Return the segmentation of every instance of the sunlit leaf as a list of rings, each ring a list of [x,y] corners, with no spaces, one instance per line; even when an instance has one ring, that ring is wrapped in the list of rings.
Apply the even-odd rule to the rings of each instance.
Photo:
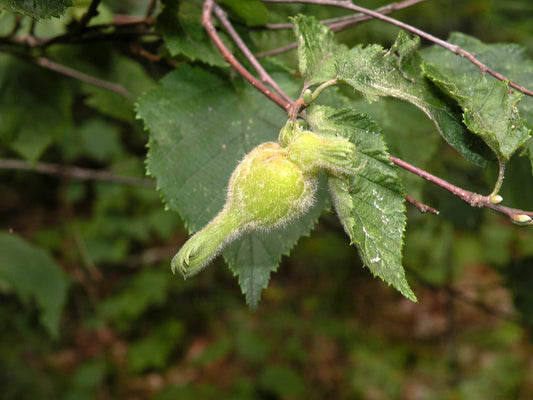
[[[403,235],[406,223],[403,189],[395,168],[389,160],[388,153],[383,141],[379,127],[367,117],[349,109],[337,110],[325,107],[314,107],[308,110],[308,117],[313,129],[324,134],[339,135],[349,138],[357,147],[360,172],[350,176],[329,176],[329,184],[336,211],[351,241],[356,245],[365,264],[373,273],[398,290],[409,299],[416,301],[416,297],[407,282],[402,264]]]
[[[401,33],[392,49],[388,51],[377,45],[373,45],[366,47],[356,47],[337,56],[337,74],[338,78],[358,90],[370,101],[375,101],[381,96],[389,96],[410,102],[423,111],[428,118],[433,122],[441,135],[468,160],[480,165],[484,165],[489,155],[486,145],[477,137],[467,130],[463,122],[457,106],[448,98],[437,92],[422,74],[420,57],[413,50],[413,46],[418,43],[418,39],[412,39]]]
[[[315,85],[335,79],[348,84],[361,93],[370,102],[376,101],[383,96],[392,97],[407,101],[419,108],[434,124],[441,135],[468,160],[483,166],[490,155],[484,142],[467,130],[461,120],[461,115],[453,101],[438,93],[423,75],[421,66],[422,60],[418,53],[419,37],[408,37],[405,32],[401,31],[391,49],[387,50],[378,45],[371,45],[366,47],[358,46],[348,50],[336,45],[329,29],[312,18],[302,16],[295,20],[295,28],[299,42],[300,70],[307,82]]]
[[[295,33],[298,43],[298,48],[299,70],[307,84],[311,85],[321,83],[335,78],[336,73],[334,64],[335,58],[331,56],[344,47],[336,43],[333,33],[328,27],[319,23],[315,18],[299,15],[293,19]]]

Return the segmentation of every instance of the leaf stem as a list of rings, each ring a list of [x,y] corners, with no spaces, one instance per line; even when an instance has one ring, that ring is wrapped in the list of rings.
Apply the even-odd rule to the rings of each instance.
[[[306,102],[308,104],[314,102],[323,91],[327,88],[331,86],[335,85],[339,83],[339,79],[332,79],[319,85],[312,93],[312,95],[310,101]],[[305,92],[305,87],[304,90]]]
[[[145,19],[146,19],[150,18],[153,14],[156,8],[157,2],[157,0],[150,0],[145,13]]]
[[[504,180],[505,174],[506,163],[504,162],[499,162],[499,168],[498,177],[492,192],[489,196],[494,196],[498,195]]]

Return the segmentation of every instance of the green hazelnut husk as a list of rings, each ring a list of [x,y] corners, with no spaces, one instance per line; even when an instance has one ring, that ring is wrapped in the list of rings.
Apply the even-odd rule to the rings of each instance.
[[[219,253],[223,246],[246,232],[255,230],[267,231],[287,224],[301,215],[312,205],[316,186],[316,177],[304,174],[301,168],[290,160],[288,152],[276,143],[268,142],[257,147],[244,158],[234,171],[229,182],[226,202],[221,212],[203,229],[190,238],[174,258],[172,262],[173,271],[180,271],[185,277],[196,274],[213,258]]]
[[[201,271],[221,250],[224,246],[244,233],[254,231],[267,231],[286,225],[306,213],[313,204],[319,169],[325,169],[331,173],[352,173],[355,156],[355,146],[346,139],[325,137],[308,131],[301,131],[295,124],[284,126],[281,135],[283,147],[279,143],[269,142],[259,145],[244,157],[232,174],[228,185],[226,202],[223,208],[215,218],[186,242],[172,260],[172,270],[181,272],[185,278]]]

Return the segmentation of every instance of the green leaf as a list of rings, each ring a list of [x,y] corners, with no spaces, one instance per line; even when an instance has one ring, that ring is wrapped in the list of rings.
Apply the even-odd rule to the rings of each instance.
[[[91,85],[86,85],[85,92],[89,95],[86,100],[86,104],[96,109],[104,114],[125,121],[132,121],[135,115],[133,99],[155,86],[155,81],[149,76],[144,68],[138,63],[126,57],[119,56],[112,52],[107,58],[105,64],[98,64],[99,71],[98,75],[107,81],[119,84],[132,94],[132,98],[127,98],[119,94],[106,89]],[[105,65],[105,69],[101,68]]]
[[[259,377],[259,382],[262,389],[267,393],[273,393],[272,397],[279,398],[301,398],[305,392],[306,388],[306,384],[300,375],[293,369],[284,365],[277,365],[269,365],[263,369]]]
[[[525,49],[521,46],[516,44],[485,44],[478,39],[461,33],[453,33],[448,40],[449,43],[460,46],[464,50],[474,53],[476,58],[494,70],[499,72],[507,78],[521,85],[531,88],[531,82],[533,82],[533,60],[527,56]],[[481,76],[481,71],[469,61],[450,52],[438,46],[434,46],[421,52],[423,59],[446,70],[453,71],[456,78],[464,75],[471,76]],[[516,106],[530,129],[533,125],[533,97],[525,96]],[[486,75],[487,82],[496,82],[496,78]],[[509,106],[502,100],[502,106],[509,110]],[[512,116],[513,111],[507,111],[507,117]],[[533,154],[530,154],[530,160],[533,166]],[[523,127],[520,136],[525,136]],[[510,94],[509,97],[518,96],[517,94]],[[500,124],[504,123],[505,119],[501,119]],[[511,136],[515,137],[516,133],[512,132]],[[509,98],[507,102],[512,102]],[[509,129],[504,127],[505,131]]]
[[[422,60],[418,52],[419,37],[410,37],[402,31],[389,51],[376,44],[366,47],[358,46],[347,51],[335,43],[331,31],[313,18],[299,16],[295,21],[295,29],[299,43],[300,71],[309,85],[316,85],[335,79],[348,84],[363,94],[369,102],[377,101],[382,96],[394,97],[411,103],[423,111],[434,124],[441,135],[448,143],[459,151],[465,158],[479,165],[485,165],[491,154],[482,140],[468,131],[462,122],[456,103],[439,93],[423,75],[421,66]]]
[[[110,163],[123,155],[123,150],[120,139],[120,133],[116,124],[110,123],[110,121],[103,118],[92,117],[82,122],[79,126],[73,127],[67,133],[58,144],[65,158],[69,160],[74,160],[81,156],[88,156],[97,161]]]
[[[114,295],[105,299],[101,304],[103,315],[114,323],[120,330],[127,330],[133,322],[143,314],[150,307],[154,307],[162,304],[166,299],[171,282],[167,273],[159,270],[150,269],[146,269],[136,275],[130,280]]]
[[[439,132],[446,140],[452,146],[466,158],[472,162],[483,166],[490,157],[487,147],[478,137],[469,132],[461,121],[461,115],[455,103],[438,92],[423,76],[421,66],[421,60],[418,53],[414,51],[414,46],[418,44],[419,38],[408,38],[406,34],[401,32],[392,48],[388,51],[377,45],[372,45],[364,48],[358,47],[342,53],[337,56],[337,77],[363,94],[369,102],[377,100],[381,96],[388,96],[407,101],[423,111],[428,118],[434,123]]]
[[[162,35],[168,50],[173,57],[183,55],[192,61],[200,61],[213,66],[225,66],[226,63],[221,55],[209,38],[202,25],[201,20],[201,7],[197,5],[171,0],[162,0],[163,7],[162,12],[158,15],[155,30]]]
[[[265,25],[268,21],[268,10],[265,5],[261,2],[257,0],[221,0],[220,3],[225,5],[229,7],[233,12],[245,21],[248,26],[261,25]]]
[[[456,100],[463,110],[463,121],[470,130],[481,137],[502,162],[506,162],[513,153],[530,137],[529,132],[518,112],[516,105],[524,95],[510,90],[507,83],[493,80],[489,81],[485,76],[473,77],[469,75],[458,75],[455,70],[449,70],[438,65],[427,64],[423,67],[425,74],[442,89]]]
[[[42,0],[38,1],[32,0],[0,0],[0,6],[4,7],[10,11],[22,14],[38,19],[55,17],[59,17],[65,13],[66,9],[72,5],[72,0]]]
[[[344,48],[336,43],[333,33],[327,26],[321,24],[313,17],[309,17],[302,15],[293,18],[294,29],[298,44],[298,49],[299,69],[307,85],[312,85],[321,83],[335,78],[336,72],[334,63],[335,59],[332,55],[336,52]]]
[[[248,235],[234,243],[230,244],[224,252],[224,256],[234,274],[238,276],[241,289],[251,309],[256,309],[262,290],[267,287],[271,272],[276,271],[277,267],[281,260],[282,255],[287,255],[300,237],[309,234],[324,208],[328,205],[326,191],[317,194],[315,206],[297,222],[281,230],[277,230],[267,233],[256,232]],[[318,187],[325,187],[324,183]]]
[[[72,100],[72,95],[66,81],[55,73],[21,61],[7,55],[0,55],[0,140],[23,157],[32,161],[37,160],[47,147],[60,137],[70,125],[70,107]]]
[[[350,109],[337,110],[327,107],[313,107],[308,110],[308,118],[313,129],[324,134],[339,135],[349,138],[358,148],[358,162],[362,169],[359,173],[346,177],[329,176],[329,184],[336,210],[345,230],[352,242],[356,245],[365,264],[371,271],[411,300],[416,301],[416,297],[407,282],[402,264],[403,237],[406,223],[403,189],[395,168],[389,160],[388,155],[379,127],[367,117]]]
[[[392,98],[383,98],[377,103],[369,104],[362,100],[352,104],[353,108],[368,116],[378,124],[381,128],[390,153],[420,168],[426,168],[429,163],[434,160],[438,149],[440,140],[439,136],[434,134],[434,127],[430,120],[424,117],[423,113],[412,105],[404,101]],[[422,190],[427,185],[419,176],[399,170],[405,191],[415,198],[423,198]],[[418,143],[414,147],[413,143]]]
[[[197,231],[216,215],[224,204],[226,187],[231,173],[243,156],[260,143],[275,140],[286,119],[283,111],[264,99],[253,87],[236,82],[233,87],[226,76],[214,74],[203,69],[183,65],[180,69],[169,74],[161,82],[161,86],[149,92],[140,99],[138,106],[138,114],[144,121],[150,133],[147,167],[150,174],[157,178],[158,187],[168,207],[179,212],[191,232]],[[280,259],[295,243],[299,236],[308,233],[316,214],[310,214],[290,227],[265,234],[246,235],[223,252],[233,272],[239,276],[242,290],[251,307],[255,307],[259,298],[260,290],[265,287],[271,272],[276,269]],[[280,73],[278,79],[283,80]]]
[[[180,342],[184,334],[185,330],[184,326],[181,322],[173,320],[168,320],[158,325],[145,337],[135,342],[129,347],[128,354],[129,367],[135,372],[141,372],[148,369],[162,369],[166,364],[171,353]]]
[[[0,233],[0,279],[6,282],[22,301],[28,306],[32,299],[40,310],[40,321],[50,335],[57,338],[59,334],[59,320],[66,300],[69,284],[68,278],[56,264],[49,253],[26,242],[18,236],[4,233]]]
[[[460,46],[464,50],[474,53],[476,58],[494,70],[499,72],[509,79],[517,83],[532,89],[531,84],[533,81],[533,59],[527,55],[525,47],[515,44],[500,43],[496,44],[486,44],[476,38],[460,33],[452,33],[448,40],[449,43]],[[483,75],[480,69],[467,60],[439,46],[434,46],[420,52],[425,61],[453,71],[458,76],[466,75],[477,76]],[[533,97],[526,96],[517,106],[522,116],[529,121],[531,127],[533,123]],[[487,79],[492,80],[497,79],[487,75]]]
[[[49,51],[49,56],[59,63],[96,78],[112,83],[120,85],[131,95],[129,98],[108,89],[86,83],[81,83],[71,79],[72,83],[79,84],[83,92],[85,103],[101,112],[107,116],[130,122],[134,120],[134,99],[146,91],[155,86],[155,81],[140,64],[130,58],[118,54],[110,43],[88,43],[83,45],[73,46],[54,46]]]

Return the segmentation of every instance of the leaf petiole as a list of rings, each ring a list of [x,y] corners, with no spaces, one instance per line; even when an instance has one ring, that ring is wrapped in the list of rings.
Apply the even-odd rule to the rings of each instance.
[[[315,101],[322,92],[327,88],[331,86],[335,85],[339,83],[339,79],[332,79],[330,80],[325,82],[318,86],[315,90],[311,92],[310,97],[309,95],[308,88],[304,90],[302,95],[306,106],[310,104]]]

